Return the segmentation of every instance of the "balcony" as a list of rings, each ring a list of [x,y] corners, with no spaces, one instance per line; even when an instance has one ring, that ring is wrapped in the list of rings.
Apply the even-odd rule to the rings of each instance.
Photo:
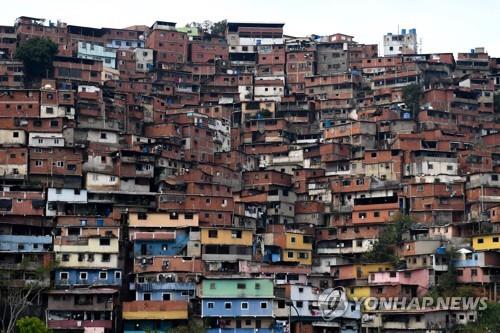
[[[49,250],[52,243],[52,236],[49,235],[45,236],[36,236],[14,235],[0,235],[0,252],[46,252]]]
[[[136,286],[138,291],[141,292],[150,292],[156,290],[174,290],[178,291],[179,290],[186,291],[193,290],[193,292],[196,288],[194,284],[192,283],[186,283],[166,282],[155,282],[151,283],[137,283]]]
[[[180,320],[188,318],[188,301],[132,301],[123,303],[123,319],[128,320]]]
[[[206,333],[282,333],[284,332],[283,328],[230,328],[210,328],[205,330]]]
[[[113,326],[113,320],[47,320],[49,330],[50,329],[69,329],[92,328],[100,328],[111,329]]]

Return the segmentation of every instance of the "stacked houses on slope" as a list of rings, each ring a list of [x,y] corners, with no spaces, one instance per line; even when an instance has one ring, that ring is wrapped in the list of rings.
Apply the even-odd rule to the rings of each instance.
[[[25,312],[42,317],[54,332],[112,333],[164,332],[183,326],[201,326],[209,333],[327,333],[410,332],[443,333],[476,320],[477,311],[451,311],[431,307],[412,311],[369,309],[359,302],[359,297],[421,297],[435,292],[453,265],[457,285],[495,302],[500,300],[500,106],[495,98],[500,89],[500,58],[491,57],[480,47],[465,53],[418,54],[415,32],[384,36],[387,55],[379,55],[377,44],[364,44],[347,35],[293,37],[283,34],[284,23],[228,23],[224,34],[216,35],[177,27],[174,22],[156,21],[151,27],[135,26],[125,29],[84,27],[20,16],[13,26],[0,26],[0,281],[1,296],[34,285],[39,292]],[[59,46],[52,73],[37,83],[28,78],[22,63],[14,58],[16,48],[36,37],[48,38]],[[320,296],[325,289],[342,286],[348,298],[346,311],[334,318],[325,317]],[[392,245],[393,261],[374,254],[380,240],[404,220],[410,224]]]

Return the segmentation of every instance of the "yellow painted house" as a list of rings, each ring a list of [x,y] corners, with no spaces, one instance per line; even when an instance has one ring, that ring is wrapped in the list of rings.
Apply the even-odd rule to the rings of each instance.
[[[202,228],[201,231],[201,245],[233,245],[248,246],[252,246],[253,242],[253,230],[237,229],[232,229],[210,228]]]
[[[485,250],[500,250],[500,234],[488,234],[486,235],[473,236],[472,239],[472,245],[473,249],[478,251]]]
[[[132,301],[123,303],[123,319],[130,320],[183,320],[188,319],[188,306],[187,301]]]
[[[199,227],[199,217],[197,213],[177,213],[129,213],[129,226],[138,228],[143,227],[166,228]]]
[[[335,267],[334,278],[338,280],[366,279],[367,279],[370,273],[386,271],[392,269],[392,264],[388,263],[368,263],[366,264],[350,264],[340,265]]]
[[[288,262],[297,262],[304,265],[312,265],[312,237],[309,235],[305,235],[301,233],[295,232],[285,232],[285,247],[283,251],[283,261]]]
[[[98,268],[118,268],[119,243],[118,238],[96,237],[98,236],[74,239],[70,237],[62,236],[57,236],[54,240],[54,250],[56,259],[59,263],[59,267]]]
[[[352,286],[350,287],[346,287],[346,293],[348,298],[352,300],[355,299],[360,299],[364,297],[370,297],[370,287],[368,286]]]

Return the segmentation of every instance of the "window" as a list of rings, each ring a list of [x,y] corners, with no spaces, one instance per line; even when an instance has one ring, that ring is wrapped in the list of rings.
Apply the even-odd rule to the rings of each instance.
[[[246,284],[244,283],[238,283],[237,285],[237,289],[246,289]]]
[[[260,308],[263,309],[267,309],[268,307],[268,302],[261,302],[260,304]]]
[[[209,309],[213,309],[214,307],[214,303],[212,302],[208,302],[207,305],[208,310]]]
[[[260,290],[260,283],[256,283],[255,286],[255,290]]]
[[[121,279],[121,272],[120,271],[116,271],[115,274],[115,279]]]
[[[471,269],[471,276],[477,276],[477,269]]]
[[[107,133],[103,132],[101,133],[100,134],[100,138],[103,139],[107,139]]]
[[[69,254],[63,254],[62,257],[62,261],[65,262],[69,261]]]
[[[108,276],[107,277],[107,272],[100,272],[99,275],[99,279],[102,280],[107,280]]]
[[[232,303],[230,302],[225,302],[224,304],[224,308],[227,309],[231,309],[232,307]]]
[[[167,301],[171,300],[171,294],[169,293],[163,293],[162,295],[162,299],[163,301]]]
[[[499,237],[493,237],[493,242],[498,242],[499,241]]]
[[[293,252],[289,251],[287,253],[287,257],[289,258],[293,258],[294,257]]]
[[[491,180],[494,181],[498,181],[499,177],[498,175],[491,175]]]
[[[294,243],[296,242],[296,238],[295,237],[291,237],[291,242]]]
[[[477,241],[478,244],[483,244],[484,243],[484,239],[483,238],[479,238]]]
[[[109,246],[110,244],[110,238],[100,238],[100,246]]]
[[[216,284],[214,283],[210,283],[210,289],[216,289]]]
[[[242,231],[240,230],[233,230],[232,233],[232,238],[236,238],[241,239],[242,237]]]
[[[181,296],[192,296],[190,297],[194,296],[194,290],[183,290],[185,291],[181,291]]]
[[[303,306],[303,301],[296,301],[296,307],[298,308],[302,308]]]
[[[216,238],[218,237],[218,233],[217,230],[209,230],[208,235],[209,238]]]
[[[35,165],[36,167],[40,167],[43,166],[43,161],[41,160],[35,160]]]
[[[87,280],[87,272],[80,272],[80,280]]]
[[[380,217],[380,212],[379,211],[375,211],[374,213],[374,217]]]
[[[60,280],[68,280],[69,277],[69,273],[67,272],[60,272]]]
[[[102,262],[110,262],[110,254],[102,254],[101,261]]]
[[[144,293],[143,296],[143,300],[146,301],[150,301],[151,299],[151,294],[149,293]]]
[[[241,310],[247,310],[248,308],[248,302],[242,302],[241,305]]]
[[[14,138],[18,138],[19,136],[19,132],[13,132],[13,136]]]

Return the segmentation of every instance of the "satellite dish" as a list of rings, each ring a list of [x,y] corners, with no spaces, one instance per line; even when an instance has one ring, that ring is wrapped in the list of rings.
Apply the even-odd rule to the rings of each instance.
[[[139,35],[139,38],[138,36],[139,40],[143,41],[144,39],[144,35]]]

